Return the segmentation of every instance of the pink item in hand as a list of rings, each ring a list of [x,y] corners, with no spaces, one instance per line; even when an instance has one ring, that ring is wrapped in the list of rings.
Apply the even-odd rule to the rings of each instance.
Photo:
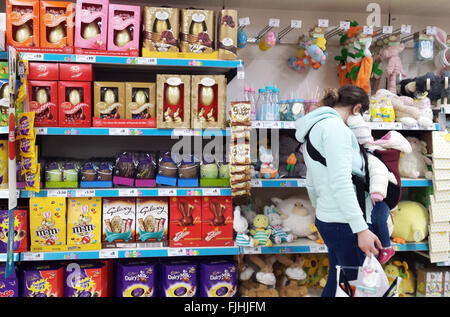
[[[375,202],[379,202],[383,200],[385,198],[381,195],[383,194],[377,193],[372,193],[371,196],[372,201]]]

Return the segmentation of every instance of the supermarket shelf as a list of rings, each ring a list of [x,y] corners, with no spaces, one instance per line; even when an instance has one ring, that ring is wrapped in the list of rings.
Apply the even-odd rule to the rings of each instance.
[[[1,189],[0,192],[0,199],[8,199],[9,197],[9,190],[7,189]]]
[[[326,253],[328,252],[327,248],[324,244],[320,244],[305,238],[303,238],[291,243],[286,243],[279,245],[275,245],[271,247],[265,247],[261,246],[255,247],[241,247],[241,254],[277,254],[282,253],[286,254],[303,253]],[[426,242],[418,242],[420,243],[393,244],[396,251],[400,252],[405,251],[425,251],[429,250],[428,243]]]
[[[411,130],[434,131],[439,130],[439,124],[435,122],[434,126],[433,126],[428,129],[423,129],[416,125],[412,127],[408,127],[399,122],[368,122],[372,130]],[[261,129],[295,129],[295,121],[252,121],[252,128]]]
[[[250,183],[252,188],[287,188],[306,187],[306,179],[252,179]],[[427,187],[432,186],[432,181],[425,179],[410,179],[402,178],[402,187]]]
[[[47,128],[36,128],[36,135],[59,135],[82,136],[223,136],[230,135],[230,130],[228,129],[220,130],[222,129],[206,129],[202,130],[186,129],[167,129],[145,128],[68,128],[51,127]]]
[[[8,55],[7,51],[1,51],[0,54],[0,60],[4,60],[8,59]]]
[[[7,127],[0,127],[0,134],[8,134],[9,132],[9,127],[5,126]]]
[[[7,258],[7,254],[5,253],[1,253],[0,256],[0,262],[6,262]],[[14,253],[14,261],[19,261],[20,255],[19,253]]]
[[[165,257],[182,256],[202,256],[225,255],[235,255],[239,254],[239,247],[208,247],[186,248],[171,248],[135,249],[106,249],[91,251],[43,252],[32,252],[22,253],[20,257],[22,261],[36,261],[59,260],[71,260],[94,259],[106,259],[129,258]]]
[[[446,266],[450,266],[450,259],[449,261],[441,262],[436,263],[437,266],[441,267]]]
[[[20,191],[20,198],[41,197],[137,197],[176,196],[231,196],[231,188],[107,188],[105,189],[43,189],[37,193],[24,190]]]

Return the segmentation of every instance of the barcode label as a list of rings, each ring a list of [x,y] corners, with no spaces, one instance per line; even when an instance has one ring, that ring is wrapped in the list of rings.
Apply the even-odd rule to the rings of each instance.
[[[75,60],[76,62],[91,63],[95,63],[96,61],[96,56],[92,55],[76,55]]]
[[[283,122],[283,127],[286,129],[294,129],[295,127],[295,122],[293,121],[286,121],[288,122]]]
[[[432,26],[427,26],[426,30],[426,34],[429,35],[436,35],[437,32],[436,27]]]
[[[279,129],[281,126],[281,122],[279,121],[267,121],[266,123],[265,121],[264,127],[270,129]]]
[[[238,71],[237,74],[237,79],[240,80],[245,79],[245,72],[243,71]]]
[[[187,254],[187,249],[181,248],[168,248],[167,252],[169,257],[172,256],[186,256]]]

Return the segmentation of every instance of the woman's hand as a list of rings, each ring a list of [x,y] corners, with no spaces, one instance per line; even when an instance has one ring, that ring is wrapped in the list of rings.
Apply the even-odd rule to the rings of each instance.
[[[368,229],[365,230],[357,233],[358,241],[358,247],[369,257],[371,257],[373,253],[377,257],[379,252],[378,250],[378,249],[383,249],[380,241],[377,236]],[[375,243],[378,248],[375,247]]]

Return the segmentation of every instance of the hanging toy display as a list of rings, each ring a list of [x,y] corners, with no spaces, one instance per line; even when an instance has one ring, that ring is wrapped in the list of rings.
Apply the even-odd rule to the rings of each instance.
[[[414,45],[416,52],[416,59],[419,61],[428,61],[432,60],[434,55],[433,42],[433,38],[432,36],[427,34],[422,31],[423,32],[417,32],[414,36]]]
[[[265,51],[276,45],[277,38],[276,37],[275,33],[271,31],[269,31],[262,37],[259,43],[259,46],[260,50]]]
[[[303,70],[311,67],[314,69],[319,69],[323,64],[324,66],[328,54],[326,51],[326,40],[324,36],[325,32],[325,29],[317,26],[311,30],[307,36],[304,35],[299,38],[299,50],[297,56],[289,58],[288,63],[290,67],[298,71],[303,71]]]
[[[401,59],[399,55],[404,50],[405,46],[394,40],[395,36],[392,36],[392,40],[387,47],[383,48],[381,52],[382,56],[387,60],[386,70],[386,74],[388,78],[388,90],[395,94],[397,90],[396,86],[397,84],[397,78],[403,76],[407,77],[403,70],[403,67]]]
[[[247,43],[247,36],[246,32],[242,29],[241,28],[238,32],[237,37],[237,47],[240,48],[240,49],[245,47]]]

